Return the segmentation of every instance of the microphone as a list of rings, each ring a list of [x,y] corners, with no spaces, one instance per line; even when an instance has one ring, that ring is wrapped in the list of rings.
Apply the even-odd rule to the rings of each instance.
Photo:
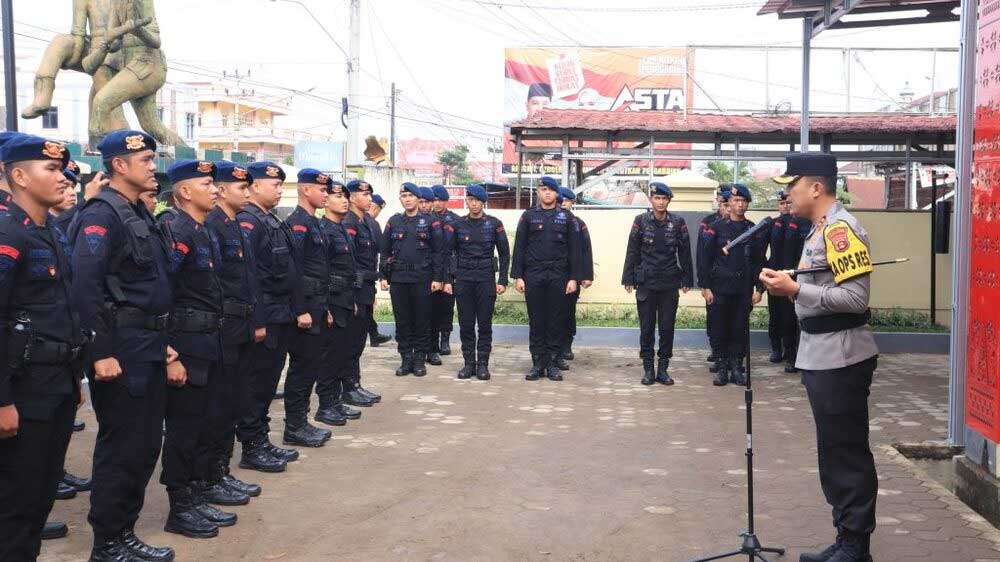
[[[768,226],[770,226],[773,221],[773,217],[767,217],[763,219],[753,227],[749,229],[722,248],[722,252],[728,256],[731,249],[741,244],[752,236],[757,232]]]

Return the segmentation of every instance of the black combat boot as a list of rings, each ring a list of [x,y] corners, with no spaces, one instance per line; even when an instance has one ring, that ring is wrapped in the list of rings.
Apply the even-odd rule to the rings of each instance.
[[[55,498],[58,500],[66,500],[71,499],[76,497],[77,493],[76,489],[61,480],[58,484],[56,493]]]
[[[361,407],[372,407],[375,403],[372,399],[362,393],[355,387],[351,381],[344,381],[342,387],[341,401],[345,404]]]
[[[567,341],[563,348],[562,352],[562,356],[565,360],[570,361],[575,359],[575,355],[572,349],[574,338],[573,336],[570,336]]]
[[[525,376],[525,380],[531,381],[535,381],[540,379],[543,375],[541,364],[540,357],[536,355],[532,355],[532,366],[528,374]]]
[[[79,477],[64,471],[62,483],[72,488],[77,492],[91,491],[92,486],[92,479],[88,478]]]
[[[477,379],[483,381],[490,380],[491,376],[489,369],[489,355],[480,355],[478,361],[476,364],[476,375]]]
[[[405,376],[409,374],[413,373],[413,354],[404,352],[405,353],[401,353],[401,363],[399,368],[395,371],[395,375],[399,377]]]
[[[769,357],[769,361],[774,364],[781,363],[784,358],[781,341],[780,339],[770,339],[771,347],[771,352]]]
[[[169,562],[173,561],[175,557],[175,553],[173,549],[169,547],[157,547],[149,545],[137,537],[132,528],[126,528],[120,534],[118,539],[121,545],[125,547],[132,555],[144,560],[152,562]]]
[[[442,356],[446,356],[451,355],[452,351],[450,345],[451,329],[447,331],[443,331],[440,333],[439,350],[439,354]]]
[[[643,359],[643,371],[644,373],[641,382],[641,384],[648,386],[653,385],[655,381],[654,364],[653,359]]]
[[[457,372],[457,378],[465,380],[471,378],[476,372],[476,365],[474,356],[468,355],[463,356],[464,362],[464,366]]]
[[[724,386],[728,384],[730,375],[730,363],[727,357],[720,355],[718,361],[715,366],[715,376],[713,382],[713,386]]]
[[[795,367],[795,363],[797,354],[797,349],[793,347],[789,348],[786,348],[785,355],[785,365],[784,369],[785,373],[792,374],[797,373],[800,371]]]
[[[186,487],[178,490],[168,491],[170,510],[164,529],[167,532],[179,534],[189,538],[211,538],[218,536],[218,526],[210,522],[196,510],[192,498],[191,493]]]
[[[725,355],[719,352],[713,351],[710,357],[713,358],[712,363],[709,368],[709,372],[714,373],[718,373],[721,368],[722,368],[725,361]]]
[[[842,531],[838,529],[835,543],[829,546],[821,552],[809,553],[803,553],[800,555],[799,562],[828,562],[840,549],[843,539],[843,535]]]
[[[60,522],[52,522],[46,521],[41,532],[41,540],[54,540],[63,538],[68,535],[68,527],[66,523]]]
[[[319,438],[324,442],[328,440],[332,437],[332,431],[314,426],[307,421],[305,421],[304,425],[306,430],[314,436]]]
[[[664,385],[670,386],[674,384],[674,380],[668,375],[669,359],[660,359],[657,366],[656,377],[656,381]]]
[[[315,421],[332,426],[344,426],[347,422],[347,418],[336,408],[332,405],[322,406],[321,404],[314,417]]]
[[[441,357],[439,353],[439,333],[432,330],[429,337],[429,349],[425,359],[427,363],[433,366],[440,366],[442,363]]]
[[[341,402],[341,403],[336,406],[340,413],[349,420],[357,420],[361,418],[361,411],[351,407],[348,405]]]
[[[427,373],[425,363],[426,355],[422,352],[418,352],[413,354],[413,372],[414,376],[419,377],[424,377]]]
[[[442,361],[441,357],[437,351],[432,350],[428,354],[426,359],[427,363],[433,366],[438,366],[442,365]]]
[[[237,521],[237,515],[233,513],[228,513],[218,509],[209,504],[203,493],[206,489],[202,483],[192,483],[191,489],[192,499],[192,504],[197,512],[208,521],[218,527],[227,527],[235,525]]]
[[[377,347],[392,340],[391,336],[386,335],[379,333],[377,330],[370,335],[370,345],[373,347]]]
[[[745,371],[744,363],[742,357],[732,363],[732,369],[730,377],[730,383],[741,386],[745,386],[747,381]]]
[[[264,445],[263,440],[255,440],[243,444],[241,458],[239,463],[239,467],[245,469],[269,473],[276,473],[285,471],[287,467],[286,461],[273,456]]]
[[[873,562],[870,551],[870,535],[855,533],[847,529],[842,529],[842,535],[841,547],[826,562]]]
[[[299,456],[298,451],[294,449],[278,447],[270,442],[269,438],[266,434],[263,439],[267,451],[271,456],[286,462],[293,462],[298,460]]]
[[[134,555],[126,546],[122,544],[119,538],[116,537],[103,543],[94,545],[88,562],[144,562],[144,559]]]
[[[549,356],[549,360],[546,368],[547,378],[551,381],[563,381],[562,369],[559,363],[566,364],[565,360],[564,360],[560,351]],[[568,365],[566,365],[566,370],[568,370]]]
[[[325,440],[320,436],[316,434],[307,427],[305,420],[286,420],[283,438],[283,443],[287,445],[310,447],[316,448],[321,447],[325,444]]]
[[[371,391],[362,387],[360,383],[361,375],[359,366],[355,365],[353,375],[342,381],[342,384],[348,385],[362,395],[370,399],[374,403],[379,403],[383,397],[379,394]]]
[[[208,503],[225,506],[236,506],[247,505],[249,502],[249,496],[228,487],[222,484],[221,476],[220,474],[217,482],[197,481],[191,483],[191,489],[193,497],[197,500],[201,500]]]
[[[258,497],[262,493],[262,489],[260,485],[246,482],[232,475],[229,470],[229,460],[220,462],[223,474],[222,479],[222,484],[229,488],[242,493],[250,497]]]

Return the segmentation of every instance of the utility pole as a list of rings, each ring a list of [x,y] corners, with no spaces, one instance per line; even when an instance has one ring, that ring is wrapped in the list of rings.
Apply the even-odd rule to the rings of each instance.
[[[2,16],[3,36],[2,40],[4,53],[5,93],[6,115],[6,130],[11,131],[18,131],[17,93],[16,86],[16,70],[15,43],[13,26],[14,22],[12,0],[0,0],[0,9],[2,9]]]
[[[396,166],[396,121],[395,117],[396,109],[396,100],[398,92],[395,86],[395,82],[391,82],[390,114],[390,162],[392,166]]]
[[[240,100],[244,93],[241,86],[241,80],[250,77],[249,69],[245,74],[241,74],[237,68],[232,77],[236,80],[236,88],[234,106],[234,137],[233,150],[238,153],[240,149],[241,126],[242,127]],[[226,78],[227,74],[223,70],[223,77]]]
[[[349,165],[356,164],[358,160],[359,134],[359,108],[361,29],[361,0],[350,0],[350,33],[348,71],[348,122],[347,145],[347,160],[345,164]]]
[[[496,155],[503,152],[500,146],[500,141],[497,137],[490,138],[490,143],[487,149],[492,156],[491,177],[491,182],[496,182]]]

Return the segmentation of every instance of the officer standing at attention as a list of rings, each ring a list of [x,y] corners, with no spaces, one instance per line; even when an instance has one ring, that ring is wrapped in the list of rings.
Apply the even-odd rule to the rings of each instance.
[[[54,501],[57,488],[64,475],[63,466],[77,408],[84,403],[79,377],[86,340],[78,315],[71,302],[70,242],[61,228],[50,224],[49,210],[63,201],[66,183],[62,172],[69,159],[68,150],[61,144],[33,136],[23,135],[6,143],[0,152],[12,193],[5,216],[0,217],[0,333],[4,334],[0,351],[0,475],[0,528],[5,536],[0,542],[0,560],[35,561],[39,555],[43,528]]]
[[[6,178],[6,174],[4,173],[2,163],[0,163],[0,216],[7,215],[9,208],[9,204],[11,200],[11,188]],[[8,142],[13,139],[23,135],[23,133],[12,131],[0,131],[0,150]]]
[[[345,383],[349,385],[353,374],[350,350],[351,322],[355,321],[356,306],[354,293],[357,276],[353,251],[354,241],[345,228],[343,223],[349,211],[350,203],[349,192],[343,183],[333,180],[326,201],[324,216],[319,222],[326,241],[327,254],[330,268],[329,283],[329,303],[334,322],[330,329],[329,350],[324,368],[317,381],[316,392],[319,398],[319,406],[315,418],[319,422],[335,426],[344,426],[348,419],[342,410],[342,398]]]
[[[391,340],[391,336],[385,335],[378,332],[378,324],[372,315],[369,319],[368,325],[369,327],[369,337],[372,347],[377,347]],[[386,206],[386,202],[381,195],[376,194],[372,196],[370,205],[367,212],[377,226],[377,219]],[[377,230],[376,248],[381,248],[381,226]]]
[[[796,363],[807,391],[816,425],[820,480],[825,497],[833,509],[833,522],[837,532],[836,543],[821,553],[801,555],[801,562],[871,562],[870,539],[876,523],[877,476],[869,442],[869,419],[868,398],[879,352],[869,325],[870,315],[869,306],[872,264],[868,234],[855,218],[836,199],[838,167],[835,157],[826,153],[788,154],[786,173],[774,181],[787,186],[795,213],[812,221],[813,226],[807,238],[799,267],[830,266],[830,271],[802,275],[794,279],[785,273],[768,269],[761,271],[760,278],[772,295],[793,298],[802,331]]]
[[[434,197],[433,190],[429,187],[422,187],[418,187],[418,211],[423,214],[430,215],[433,213],[433,205]]]
[[[525,296],[529,321],[530,352],[532,357],[532,367],[525,380],[537,380],[544,377],[557,382],[563,378],[558,365],[563,345],[563,332],[565,328],[566,296],[576,292],[579,280],[583,277],[582,255],[579,225],[575,216],[557,205],[559,184],[552,177],[541,177],[537,189],[539,205],[525,211],[520,218],[515,239],[511,275],[516,281],[516,289]]]
[[[399,197],[405,211],[390,218],[385,228],[380,256],[381,290],[390,292],[396,327],[396,339],[402,365],[396,370],[397,377],[413,373],[417,378],[426,375],[425,359],[429,348],[429,324],[431,309],[431,294],[442,290],[445,268],[442,264],[445,249],[441,223],[435,218],[418,210],[418,197],[426,197],[429,190],[407,182],[402,185]]]
[[[713,322],[713,329],[720,353],[714,385],[723,386],[729,382],[736,384],[745,384],[743,360],[748,353],[747,324],[753,305],[760,303],[763,288],[757,278],[764,262],[766,239],[759,232],[750,240],[728,254],[722,251],[723,247],[743,233],[753,227],[754,223],[744,217],[752,196],[748,188],[742,184],[734,184],[729,201],[730,217],[717,221],[704,230],[702,252],[698,259],[699,275],[702,285],[702,294],[707,304],[714,304],[716,316]]]
[[[768,235],[769,244],[769,254],[766,267],[776,270],[781,270],[791,266],[786,265],[784,247],[785,233],[791,218],[790,209],[791,204],[784,190],[779,190],[776,195],[779,214],[772,222]],[[768,334],[771,346],[771,353],[769,359],[770,363],[780,363],[784,357],[783,334],[785,309],[784,304],[789,300],[778,297],[768,297]]]
[[[428,361],[431,365],[441,365],[441,356],[446,356],[451,354],[450,342],[455,308],[455,295],[442,291],[432,294],[432,311],[430,339],[430,350]],[[432,204],[432,215],[441,222],[445,238],[444,243],[446,248],[443,265],[450,268],[454,258],[451,249],[451,236],[455,222],[460,217],[446,207],[450,197],[448,190],[442,185],[435,185],[431,188],[434,196]],[[449,272],[445,281],[450,284],[455,281]]]
[[[343,382],[342,411],[348,419],[359,419],[361,412],[348,406],[370,407],[381,400],[381,396],[361,386],[361,367],[360,362],[368,337],[370,322],[374,322],[374,305],[377,291],[375,283],[378,279],[379,253],[382,237],[380,226],[367,212],[370,208],[373,194],[371,185],[361,180],[351,180],[347,185],[350,196],[350,210],[343,223],[346,231],[353,238],[356,274],[355,289],[355,302],[358,306],[356,322],[351,322],[351,380]]]
[[[576,314],[577,304],[582,291],[592,286],[594,278],[594,268],[592,244],[589,231],[586,224],[580,217],[576,216],[580,231],[582,275],[577,291],[567,296],[567,309],[566,313],[567,327],[558,363],[560,370],[568,370],[569,365],[564,362],[575,358],[572,348],[573,341],[577,332],[576,321]],[[571,189],[561,186],[560,191],[562,198],[560,205],[565,211],[573,211],[577,194]]]
[[[178,216],[166,227],[174,243],[170,265],[173,304],[168,325],[169,341],[180,357],[169,366],[165,432],[160,482],[166,486],[170,508],[164,530],[191,538],[210,538],[218,535],[218,527],[235,525],[237,515],[222,512],[206,503],[210,501],[228,504],[246,503],[248,497],[220,485],[209,488],[206,480],[213,479],[209,473],[216,461],[212,422],[218,419],[222,392],[222,349],[220,332],[223,296],[215,268],[221,261],[217,238],[203,223],[214,206],[217,195],[214,163],[195,160],[180,160],[169,168],[168,177],[173,186]]]
[[[326,241],[316,215],[318,209],[324,208],[331,178],[317,169],[305,168],[298,173],[298,205],[285,222],[292,232],[294,269],[297,273],[292,294],[292,309],[297,328],[289,348],[290,360],[285,386],[285,428],[283,440],[285,444],[312,447],[322,447],[332,434],[329,430],[317,428],[309,423],[307,417],[313,387],[324,369],[333,319],[329,304],[330,265],[328,261]]]
[[[643,362],[644,375],[641,382],[646,386],[657,382],[667,386],[675,383],[668,373],[669,361],[672,356],[675,322],[679,299],[678,289],[686,294],[693,284],[693,269],[689,233],[683,217],[668,213],[668,207],[673,197],[673,191],[665,183],[655,182],[650,184],[650,202],[653,209],[634,218],[627,245],[622,281],[627,292],[636,291],[637,310],[640,322],[640,356]],[[659,328],[658,364],[654,373],[654,334],[658,322]]]
[[[466,205],[470,211],[465,217],[461,217],[453,223],[454,232],[451,237],[451,253],[455,254],[454,285],[446,285],[445,291],[453,293],[457,302],[464,366],[458,373],[458,379],[468,379],[474,375],[480,380],[490,380],[489,361],[492,349],[492,320],[497,297],[506,291],[510,258],[509,242],[502,221],[483,212],[488,199],[488,193],[481,185],[473,184],[466,188]]]
[[[249,203],[249,174],[246,168],[229,161],[220,161],[215,164],[218,195],[216,205],[207,216],[206,225],[218,239],[221,252],[221,261],[215,268],[222,290],[222,352],[223,360],[221,394],[217,399],[218,407],[213,410],[220,415],[210,422],[219,440],[216,455],[216,469],[208,483],[212,485],[220,484],[250,497],[260,496],[260,485],[246,483],[231,475],[229,469],[235,444],[236,424],[249,413],[249,387],[256,331],[253,324],[254,300],[257,292],[252,248],[237,220],[237,213]],[[263,336],[263,327],[258,334]]]
[[[704,238],[704,232],[712,223],[729,216],[729,197],[731,193],[731,184],[723,184],[718,192],[716,202],[718,210],[702,218],[699,224],[698,238],[696,242],[696,257],[701,258]],[[713,326],[715,315],[715,308],[713,304],[706,303],[706,334],[710,343],[710,354],[707,358],[708,363],[714,363],[710,367],[710,372],[716,373],[719,355],[719,347],[714,338]],[[705,288],[706,283],[700,276],[698,280],[699,287]]]
[[[89,387],[99,426],[94,453],[91,506],[88,518],[95,536],[90,562],[133,562],[137,560],[172,561],[173,549],[152,547],[135,536],[134,527],[143,505],[146,488],[160,455],[168,378],[176,385],[182,378],[177,353],[167,345],[167,323],[172,300],[169,278],[169,253],[173,248],[139,198],[141,193],[156,190],[156,141],[141,131],[120,130],[110,134],[98,144],[111,184],[84,205],[71,228],[73,291],[84,331],[95,333],[88,360]]]
[[[291,256],[292,248],[290,230],[273,212],[280,203],[285,173],[277,164],[269,161],[258,161],[248,165],[247,171],[251,179],[250,201],[237,215],[240,226],[250,245],[254,257],[255,287],[253,321],[255,344],[253,352],[248,413],[237,426],[237,437],[242,445],[241,468],[271,473],[285,471],[287,463],[298,459],[298,451],[275,446],[269,440],[269,410],[285,364],[289,345],[294,329],[291,307],[292,286],[297,276]]]

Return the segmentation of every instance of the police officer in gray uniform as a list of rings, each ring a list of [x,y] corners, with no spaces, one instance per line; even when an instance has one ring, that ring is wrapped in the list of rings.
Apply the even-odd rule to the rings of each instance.
[[[793,213],[811,220],[814,226],[806,240],[799,267],[830,266],[830,271],[793,277],[784,272],[764,268],[759,278],[773,296],[793,298],[802,331],[796,363],[802,374],[816,423],[820,478],[824,494],[833,511],[833,522],[838,531],[835,543],[823,552],[801,555],[800,562],[871,562],[870,537],[875,527],[875,514],[878,483],[869,441],[869,420],[868,399],[878,352],[868,321],[872,262],[867,232],[836,199],[837,162],[833,155],[804,153],[787,156],[787,172],[774,180],[788,187]]]

